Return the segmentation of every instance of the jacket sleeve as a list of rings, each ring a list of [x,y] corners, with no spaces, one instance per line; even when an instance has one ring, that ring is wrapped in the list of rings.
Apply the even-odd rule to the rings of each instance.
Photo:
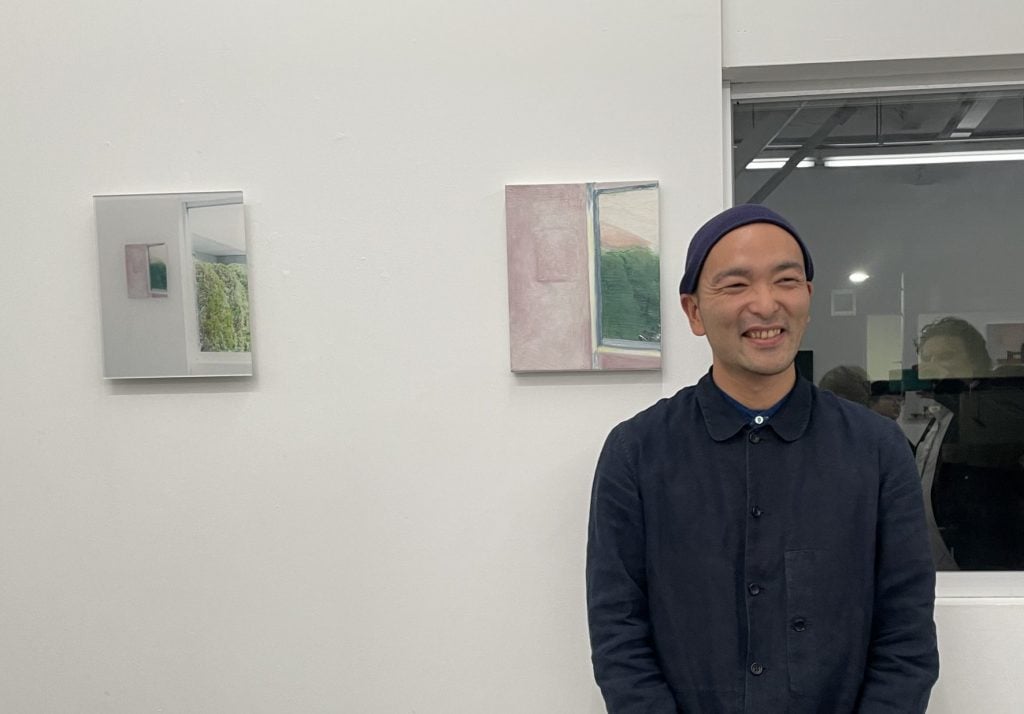
[[[636,479],[635,457],[630,458],[623,444],[621,424],[608,437],[598,463],[592,491],[588,537],[586,577],[589,625],[595,678],[602,691],[609,714],[676,714],[679,710],[661,671],[652,643],[645,569],[645,535],[642,502]]]
[[[899,429],[894,423],[883,439],[880,452],[880,486],[877,527],[874,607],[871,638],[866,671],[859,699],[858,714],[923,714],[926,710],[931,689],[937,679],[939,666],[934,620],[935,570],[929,546],[920,479],[912,456]]]

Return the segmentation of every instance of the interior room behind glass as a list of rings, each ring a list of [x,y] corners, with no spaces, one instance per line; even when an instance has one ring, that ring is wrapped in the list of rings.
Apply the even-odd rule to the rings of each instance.
[[[842,98],[740,101],[733,104],[734,201],[764,203],[792,220],[811,249],[816,269],[812,318],[797,365],[815,383],[898,421],[914,451],[921,476],[936,563],[943,570],[1024,570],[1024,210],[1024,90],[846,97]]]

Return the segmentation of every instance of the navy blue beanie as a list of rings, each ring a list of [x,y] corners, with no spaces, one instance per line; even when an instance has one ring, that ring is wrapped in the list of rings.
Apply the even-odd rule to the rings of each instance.
[[[713,217],[700,228],[693,237],[688,248],[684,273],[680,285],[680,294],[692,294],[696,292],[698,278],[709,253],[716,243],[728,233],[742,226],[754,223],[769,223],[780,227],[792,235],[798,244],[803,254],[807,281],[813,280],[813,262],[805,245],[795,229],[785,218],[763,205],[757,204],[742,204],[728,209]]]

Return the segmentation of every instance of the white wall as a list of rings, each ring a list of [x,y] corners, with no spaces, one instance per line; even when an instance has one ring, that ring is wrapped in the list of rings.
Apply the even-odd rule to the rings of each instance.
[[[67,3],[45,1],[0,7],[0,195],[5,206],[0,291],[0,712],[319,712],[518,713],[602,711],[589,666],[583,587],[585,521],[593,463],[611,425],[697,377],[707,365],[707,349],[688,336],[673,294],[688,235],[721,204],[720,9],[715,0],[622,2],[275,3],[228,1]],[[509,372],[503,200],[505,183],[640,179],[661,180],[666,362],[665,373],[515,377]],[[240,189],[248,211],[256,377],[250,380],[107,383],[102,380],[98,268],[91,196],[102,193]]]
[[[932,0],[924,3],[913,0],[756,0],[722,0],[723,26],[723,66],[728,68],[817,63],[954,58],[1020,54],[1024,49],[1020,37],[1021,6],[1019,0],[980,0],[969,5],[953,0]]]

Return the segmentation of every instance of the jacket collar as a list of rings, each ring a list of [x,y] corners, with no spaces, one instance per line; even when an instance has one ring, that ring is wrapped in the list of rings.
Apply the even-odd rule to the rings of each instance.
[[[720,390],[713,382],[710,370],[698,383],[696,387],[697,400],[703,415],[708,432],[712,439],[720,442],[733,437],[747,425],[747,420],[733,405],[729,404]],[[805,379],[798,376],[796,382],[786,401],[775,415],[771,418],[766,426],[772,428],[779,437],[788,442],[796,441],[805,433],[810,421],[813,392],[813,386]]]

